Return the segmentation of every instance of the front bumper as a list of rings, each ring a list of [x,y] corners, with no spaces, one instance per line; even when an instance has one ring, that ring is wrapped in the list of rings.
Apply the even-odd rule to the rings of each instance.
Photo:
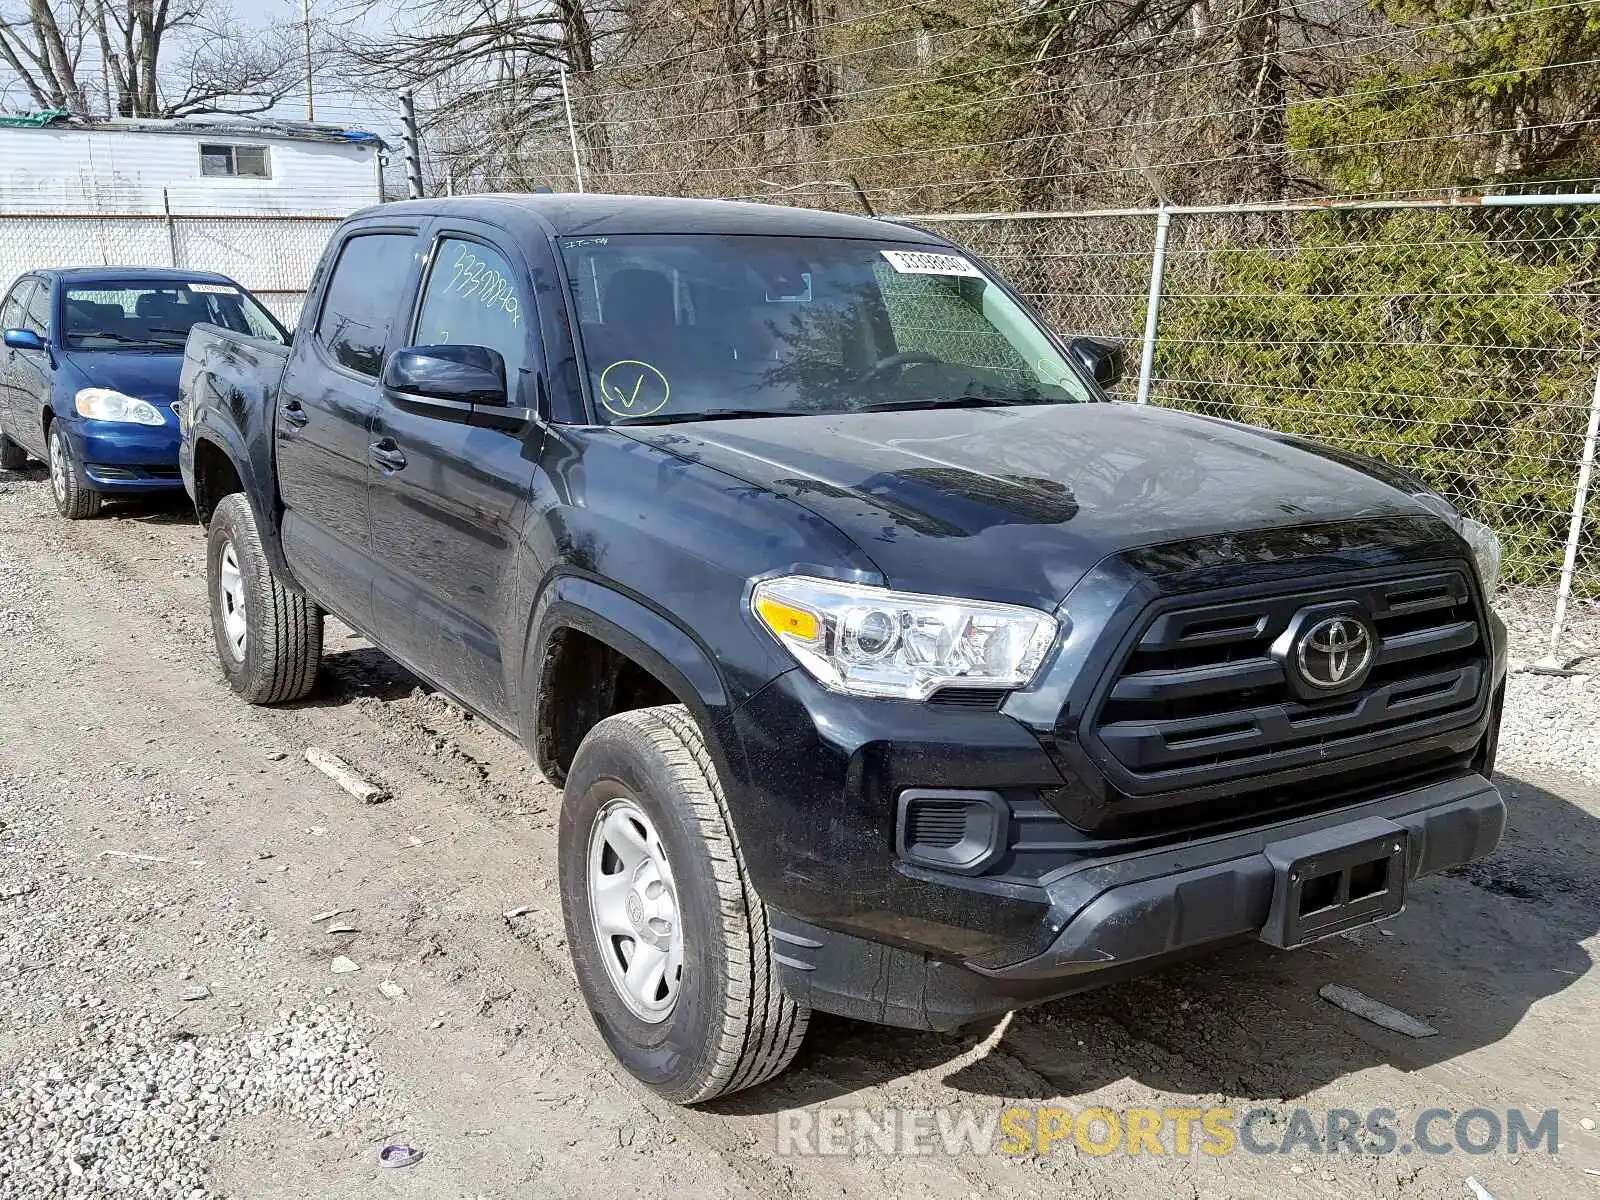
[[[1293,822],[1352,819],[1373,804],[1492,770],[1497,702],[1449,734],[1384,754],[1381,762],[1336,770],[1262,794],[1244,812],[1225,808],[1215,817],[1188,815],[1163,829],[1133,836],[1080,829],[1050,799],[1070,784],[1032,730],[1003,711],[859,699],[828,691],[797,669],[780,676],[732,713],[716,739],[727,752],[726,797],[751,878],[766,905],[815,927],[982,970],[1004,968],[1044,953],[1074,913],[1094,897],[1086,894],[1071,910],[1060,890],[1072,879],[1096,879],[1095,869],[1122,871],[1148,853],[1177,852]],[[912,860],[900,852],[901,801],[911,789],[982,793],[1003,809],[998,854],[967,873]]]
[[[1490,852],[1505,821],[1491,775],[1506,662],[1504,626],[1471,594],[1483,646],[1435,653],[1435,674],[1471,666],[1478,682],[1465,702],[1435,709],[1435,681],[1406,665],[1424,656],[1403,654],[1377,688],[1423,699],[1414,714],[1331,733],[1307,719],[1292,737],[1130,777],[1096,747],[1099,693],[1120,678],[1129,648],[1166,612],[1249,606],[1321,603],[1328,589],[1377,587],[1370,607],[1401,648],[1462,604],[1435,576],[1468,571],[1455,535],[1434,519],[1316,525],[1113,555],[1089,572],[1064,600],[1072,631],[1036,685],[993,706],[866,700],[829,691],[797,668],[778,675],[723,718],[715,730],[729,810],[753,884],[774,917],[774,944],[795,989],[822,1010],[935,1029],[1104,982],[1180,955],[1248,936],[1287,946],[1387,915],[1375,901],[1367,908],[1285,903],[1286,864],[1323,850],[1375,871],[1369,850],[1387,844],[1384,880],[1434,872]],[[1231,688],[1251,722],[1276,693],[1266,686]],[[1187,663],[1163,651],[1139,668],[1148,676],[1180,673]],[[1174,711],[1122,713],[1119,722],[1160,724],[1185,704],[1157,698]],[[1350,716],[1341,695],[1323,715],[1336,724]],[[1237,638],[1236,624],[1221,624],[1216,636]]]
[[[173,414],[165,413],[168,422],[160,427],[80,419],[69,423],[66,428],[69,442],[82,469],[81,483],[92,490],[104,493],[178,489],[182,486],[178,465],[178,428]]]
[[[773,947],[789,991],[822,1011],[908,1028],[944,1030],[1028,1004],[1101,986],[1205,950],[1267,934],[1283,879],[1277,849],[1311,838],[1329,845],[1368,838],[1375,828],[1398,832],[1407,881],[1479,858],[1493,850],[1505,827],[1505,807],[1495,786],[1479,774],[1471,773],[1351,807],[1171,847],[1101,859],[1066,868],[1042,881],[1055,934],[1043,951],[1002,966],[983,967],[830,930],[777,910],[772,914]]]

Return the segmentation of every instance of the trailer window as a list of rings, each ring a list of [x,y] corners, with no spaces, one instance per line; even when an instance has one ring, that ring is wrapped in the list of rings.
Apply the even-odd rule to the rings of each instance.
[[[232,177],[271,178],[269,152],[268,147],[217,143],[202,143],[200,147],[201,175],[208,177]]]

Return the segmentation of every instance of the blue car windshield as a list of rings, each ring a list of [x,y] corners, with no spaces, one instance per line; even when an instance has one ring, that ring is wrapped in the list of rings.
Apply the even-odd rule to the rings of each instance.
[[[1092,400],[1092,389],[1034,317],[975,263],[952,247],[825,237],[651,234],[560,239],[564,269],[579,320],[579,339],[598,419],[608,423],[849,412],[945,405],[1059,404]]]
[[[283,329],[255,299],[235,285],[209,281],[135,280],[110,280],[66,288],[62,316],[63,345],[72,349],[166,351],[181,350],[193,324],[204,322],[285,345],[289,338]]]

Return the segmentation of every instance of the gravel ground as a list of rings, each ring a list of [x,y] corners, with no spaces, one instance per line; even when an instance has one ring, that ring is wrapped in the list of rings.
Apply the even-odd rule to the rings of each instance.
[[[59,835],[61,799],[68,794],[81,802],[101,790],[104,805],[172,818],[183,802],[168,792],[143,793],[139,773],[123,765],[110,779],[26,776],[7,780],[0,791],[5,885],[0,891],[0,981],[45,972],[49,986],[29,988],[8,1011],[3,1033],[23,1049],[0,1087],[0,1196],[208,1196],[205,1155],[210,1143],[225,1142],[234,1119],[266,1113],[327,1128],[348,1122],[359,1104],[366,1115],[382,1113],[378,1071],[368,1050],[365,1024],[330,985],[325,1003],[263,1015],[260,990],[251,988],[252,1004],[216,995],[183,957],[220,957],[245,974],[276,937],[260,918],[234,909],[216,934],[200,930],[185,945],[146,936],[176,897],[157,873],[143,872],[115,883],[83,869],[87,857]],[[64,990],[70,987],[128,989],[135,972],[169,974],[185,985],[122,1004],[101,991]],[[114,866],[124,851],[97,851],[86,862]],[[121,860],[138,868],[181,865],[134,858]],[[226,1009],[207,1021],[198,1004]],[[280,979],[271,990],[282,998],[293,985]],[[216,882],[201,875],[202,887],[217,895]]]
[[[1503,596],[1497,606],[1510,634],[1511,673],[1508,679],[1505,716],[1502,727],[1501,754],[1506,762],[1578,774],[1592,781],[1600,781],[1600,603],[1581,600],[1570,607],[1557,662],[1563,673],[1549,674],[1530,666],[1549,657],[1549,620],[1552,603],[1547,595],[1520,589]]]
[[[1456,1200],[1470,1174],[1499,1200],[1600,1196],[1600,1137],[1578,1121],[1600,1113],[1600,990],[1591,966],[1600,926],[1600,806],[1591,675],[1512,677],[1501,763],[1512,828],[1491,860],[1416,885],[1403,917],[1290,955],[1251,946],[952,1036],[920,1035],[819,1018],[793,1070],[772,1084],[694,1113],[661,1104],[623,1076],[595,1035],[570,977],[553,874],[556,794],[515,747],[424,688],[353,634],[330,624],[324,682],[306,703],[273,711],[239,706],[217,677],[205,607],[201,539],[181,508],[110,508],[102,520],[69,525],[53,514],[40,471],[0,477],[0,1198],[203,1197],[573,1198],[685,1192],[708,1198],[1081,1196],[1122,1200],[1380,1197],[1389,1200]],[[1086,1106],[1375,1108],[1560,1108],[1560,1155],[1332,1158],[1004,1156],[786,1158],[776,1152],[775,1117],[823,1105],[991,1113],[1015,1102]],[[1317,997],[1326,983],[1349,985],[1435,1025],[1438,1036],[1415,1042],[1348,1016]],[[386,785],[389,802],[362,806],[305,763],[306,746],[325,748]],[[1543,654],[1538,596],[1505,600],[1519,659]],[[403,1171],[380,1167],[378,1150],[398,1142],[426,1152]],[[1600,644],[1596,612],[1576,613],[1573,646]]]

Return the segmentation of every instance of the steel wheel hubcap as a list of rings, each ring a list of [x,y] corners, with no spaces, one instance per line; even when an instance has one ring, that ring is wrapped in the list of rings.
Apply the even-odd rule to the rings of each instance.
[[[244,585],[235,550],[231,540],[223,543],[219,560],[218,599],[223,622],[225,644],[236,661],[243,661],[247,642],[248,630]]]
[[[67,497],[67,466],[61,445],[60,433],[55,433],[50,440],[50,471],[53,491],[58,503],[65,504]]]
[[[588,851],[588,894],[594,931],[608,976],[630,1012],[647,1023],[660,1023],[672,1013],[681,987],[684,943],[675,884],[665,849],[651,820],[633,800],[619,797],[602,805],[591,828]]]

